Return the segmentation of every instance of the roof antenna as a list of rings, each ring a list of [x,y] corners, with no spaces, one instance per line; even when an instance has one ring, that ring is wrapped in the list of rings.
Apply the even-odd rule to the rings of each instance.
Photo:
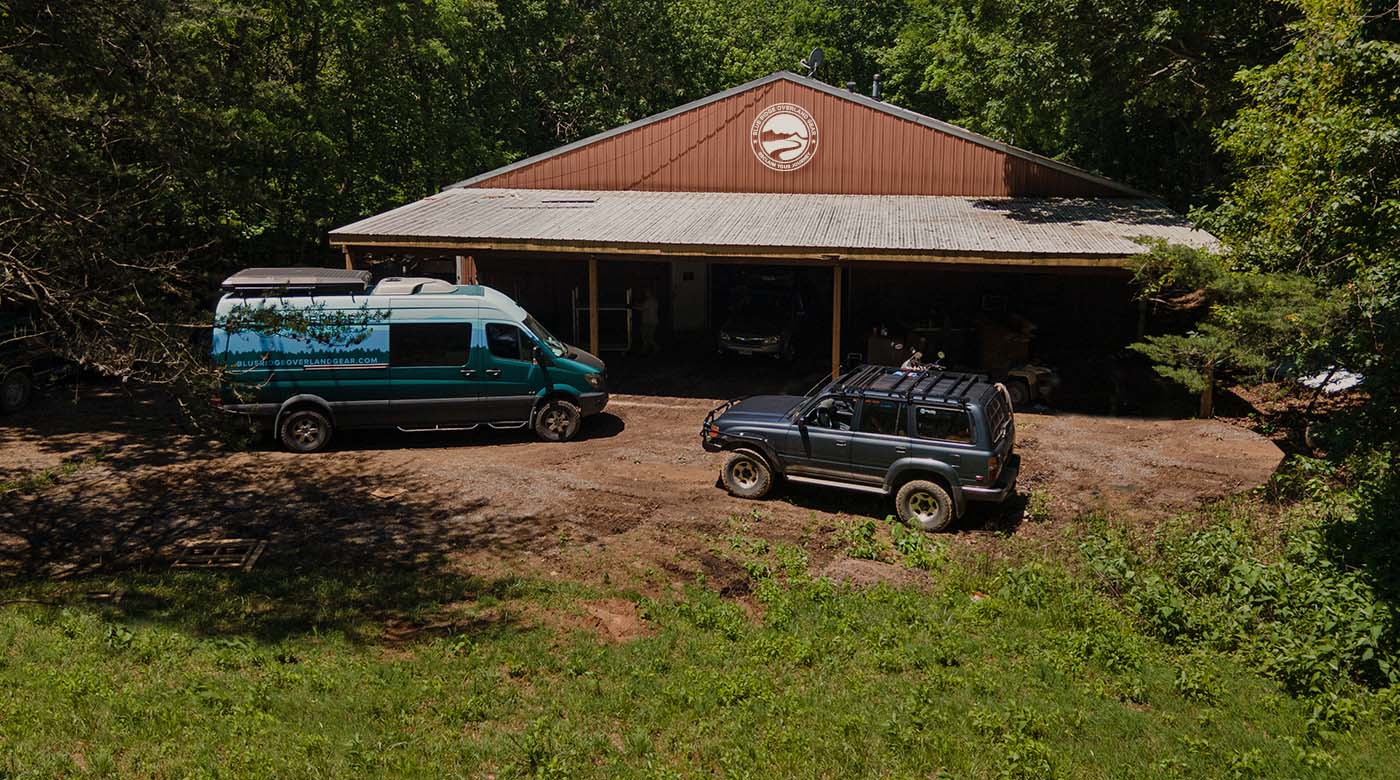
[[[882,96],[882,89],[881,74],[878,73],[874,74],[871,90],[871,97],[876,100],[881,100]]]
[[[817,70],[824,60],[824,54],[821,48],[817,47],[811,51],[808,57],[800,61],[800,66],[807,69],[807,77],[814,77]]]

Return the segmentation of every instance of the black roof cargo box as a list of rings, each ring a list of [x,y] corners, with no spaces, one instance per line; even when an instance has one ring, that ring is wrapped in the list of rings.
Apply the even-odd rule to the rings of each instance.
[[[372,278],[370,271],[332,268],[291,267],[287,268],[247,268],[225,279],[221,286],[223,290],[240,292],[283,291],[299,293],[316,292],[327,294],[346,294],[363,293],[368,287]]]

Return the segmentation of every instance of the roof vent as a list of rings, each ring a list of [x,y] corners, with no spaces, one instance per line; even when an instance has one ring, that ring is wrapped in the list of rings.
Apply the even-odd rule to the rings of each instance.
[[[439,294],[455,292],[456,286],[448,282],[438,279],[418,277],[390,277],[382,280],[374,287],[373,294],[378,295],[400,295]]]

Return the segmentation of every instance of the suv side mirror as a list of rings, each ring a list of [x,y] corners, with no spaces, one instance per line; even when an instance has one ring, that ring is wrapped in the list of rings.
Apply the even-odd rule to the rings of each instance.
[[[543,349],[537,345],[532,347],[532,356],[533,362],[542,366],[548,366],[551,362]]]

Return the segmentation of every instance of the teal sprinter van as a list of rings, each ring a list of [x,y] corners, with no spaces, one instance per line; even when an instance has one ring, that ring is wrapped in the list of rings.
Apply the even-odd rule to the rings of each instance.
[[[337,429],[392,428],[409,431],[531,427],[545,441],[567,441],[577,434],[583,417],[601,412],[608,401],[604,365],[597,357],[559,341],[508,296],[486,286],[453,284],[429,278],[387,278],[372,286],[368,271],[312,268],[252,268],[227,278],[216,312],[212,352],[226,376],[217,402],[226,410],[269,422],[274,435],[291,451],[314,452],[326,447]]]

